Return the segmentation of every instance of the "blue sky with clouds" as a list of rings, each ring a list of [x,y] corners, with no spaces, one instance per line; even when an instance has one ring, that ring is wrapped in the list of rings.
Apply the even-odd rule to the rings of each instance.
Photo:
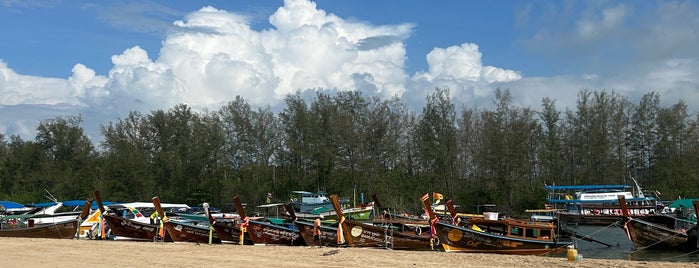
[[[543,97],[555,98],[560,109],[573,106],[580,89],[613,90],[635,101],[646,92],[658,91],[667,106],[683,99],[694,112],[699,102],[699,4],[693,1],[403,1],[386,0],[188,1],[168,1],[0,0],[0,67],[0,133],[32,138],[38,121],[61,115],[80,114],[85,118],[84,126],[93,139],[99,139],[98,126],[123,117],[132,109],[146,113],[155,109],[167,109],[178,103],[185,103],[197,109],[214,109],[240,95],[253,105],[279,106],[286,94],[301,90],[355,90],[384,97],[398,96],[417,110],[423,105],[426,94],[436,87],[449,88],[454,102],[465,107],[489,107],[495,88],[510,88],[517,105],[538,108]]]

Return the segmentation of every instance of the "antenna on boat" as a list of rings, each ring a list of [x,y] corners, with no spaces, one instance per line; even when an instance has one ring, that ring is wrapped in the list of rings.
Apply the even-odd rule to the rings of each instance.
[[[645,196],[644,195],[641,187],[638,183],[633,176],[630,176],[630,177],[633,181],[635,185],[638,192],[638,197],[641,198],[645,198]]]
[[[54,202],[56,202],[57,204],[58,200],[46,189],[43,190],[46,192],[45,198],[46,197]]]

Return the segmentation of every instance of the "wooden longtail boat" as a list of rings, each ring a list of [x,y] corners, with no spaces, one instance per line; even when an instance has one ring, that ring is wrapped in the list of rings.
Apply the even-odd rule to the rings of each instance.
[[[110,231],[115,240],[153,241],[163,240],[168,242],[172,242],[172,240],[167,232],[164,232],[164,238],[159,235],[159,224],[153,224],[130,219],[118,216],[110,211],[106,211],[101,198],[99,191],[95,191],[93,194],[97,203],[98,207],[107,226],[109,226]]]
[[[159,197],[152,197],[152,201],[160,217],[164,227],[169,234],[173,242],[185,242],[208,243],[216,243],[220,245],[221,241],[217,236],[215,232],[208,226],[203,226],[187,223],[183,221],[179,221],[168,219],[161,205]]]
[[[222,243],[227,244],[240,244],[240,224],[241,219],[217,218],[213,217],[210,212],[208,206],[205,206],[204,209],[210,224],[213,226],[214,230]],[[254,245],[248,234],[243,233],[244,237],[243,239],[244,245]]]
[[[236,208],[237,212],[243,220],[242,224],[246,226],[246,230],[254,244],[255,245],[290,245],[294,246],[303,245],[307,245],[300,234],[298,229],[293,228],[293,224],[289,223],[287,224],[284,220],[278,219],[263,219],[255,220],[248,217],[246,215],[239,196],[233,196],[233,202]]]
[[[371,224],[345,219],[340,208],[337,195],[331,195],[330,198],[334,208],[338,216],[341,230],[339,231],[346,242],[351,247],[373,247],[404,250],[431,250],[430,237],[426,235],[418,235],[415,233],[406,233],[401,231],[397,231],[392,228],[377,226]]]
[[[314,239],[314,235],[313,231],[314,227],[314,222],[306,220],[297,218],[294,211],[291,203],[287,203],[285,207],[289,213],[292,220],[307,245],[313,245]],[[320,225],[321,233],[320,237],[322,246],[328,246],[332,247],[345,246],[337,243],[337,224],[333,225]]]
[[[24,227],[7,225],[3,225],[3,227],[0,231],[0,237],[14,237],[37,238],[71,239],[75,238],[79,229],[80,222],[86,218],[89,212],[90,208],[91,199],[87,199],[80,215],[73,219],[40,225],[33,225],[30,217],[29,221],[31,223]]]
[[[530,222],[514,220],[505,220],[471,219],[470,224],[477,226],[469,228],[445,221],[437,219],[429,202],[429,195],[425,194],[422,198],[423,206],[430,218],[435,245],[440,243],[446,252],[496,253],[501,254],[511,254],[534,255],[564,252],[572,242],[570,240],[560,241],[555,231],[556,226],[550,223],[538,223],[534,224]]]
[[[376,226],[380,226],[384,228],[388,228],[408,234],[422,235],[424,233],[428,233],[430,227],[429,222],[425,219],[403,213],[395,213],[390,211],[392,210],[382,206],[376,195],[372,193],[372,198],[375,205],[381,212],[376,214],[381,216],[374,217],[371,221],[372,224]]]
[[[624,223],[622,228],[626,230],[628,238],[631,240],[637,250],[649,248],[696,251],[699,247],[699,243],[697,236],[699,232],[698,227],[696,222],[690,223],[687,221],[668,215],[654,215],[635,217],[629,215],[624,196],[619,196],[619,201],[624,217]],[[699,214],[699,201],[693,201],[695,212]]]

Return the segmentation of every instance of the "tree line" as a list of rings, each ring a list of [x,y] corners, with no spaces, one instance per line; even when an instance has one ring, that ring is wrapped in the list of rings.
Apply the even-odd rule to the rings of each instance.
[[[496,90],[493,109],[456,108],[447,89],[437,88],[427,96],[421,112],[412,111],[399,99],[380,99],[349,90],[332,94],[319,92],[308,102],[298,93],[287,96],[283,110],[275,114],[268,107],[253,109],[241,96],[217,110],[196,112],[184,104],[146,114],[133,112],[100,128],[103,139],[97,146],[84,134],[80,115],[58,117],[39,122],[35,140],[24,140],[17,136],[0,136],[0,198],[26,203],[46,201],[45,190],[62,199],[83,199],[96,189],[109,201],[146,201],[157,194],[165,202],[226,206],[233,195],[239,195],[250,205],[262,204],[268,192],[273,194],[273,202],[284,202],[292,198],[291,190],[324,191],[349,197],[357,203],[375,193],[385,206],[420,211],[419,197],[426,192],[440,192],[467,211],[475,211],[478,204],[496,204],[500,212],[516,214],[526,209],[543,207],[546,196],[544,184],[570,185],[589,184],[631,184],[632,176],[646,189],[657,190],[665,200],[699,196],[699,117],[689,112],[683,100],[669,107],[661,107],[659,93],[646,93],[637,104],[616,92],[580,90],[575,107],[558,110],[555,100],[544,98],[538,110],[514,106],[509,90]]]

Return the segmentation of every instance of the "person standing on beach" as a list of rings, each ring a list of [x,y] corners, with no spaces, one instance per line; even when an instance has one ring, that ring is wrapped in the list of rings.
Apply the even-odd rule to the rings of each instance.
[[[314,222],[313,233],[313,246],[317,245],[316,244],[316,242],[319,247],[322,247],[322,242],[320,236],[321,236],[321,232],[320,228],[321,224],[321,220],[325,217],[322,215],[318,215],[315,220]]]

